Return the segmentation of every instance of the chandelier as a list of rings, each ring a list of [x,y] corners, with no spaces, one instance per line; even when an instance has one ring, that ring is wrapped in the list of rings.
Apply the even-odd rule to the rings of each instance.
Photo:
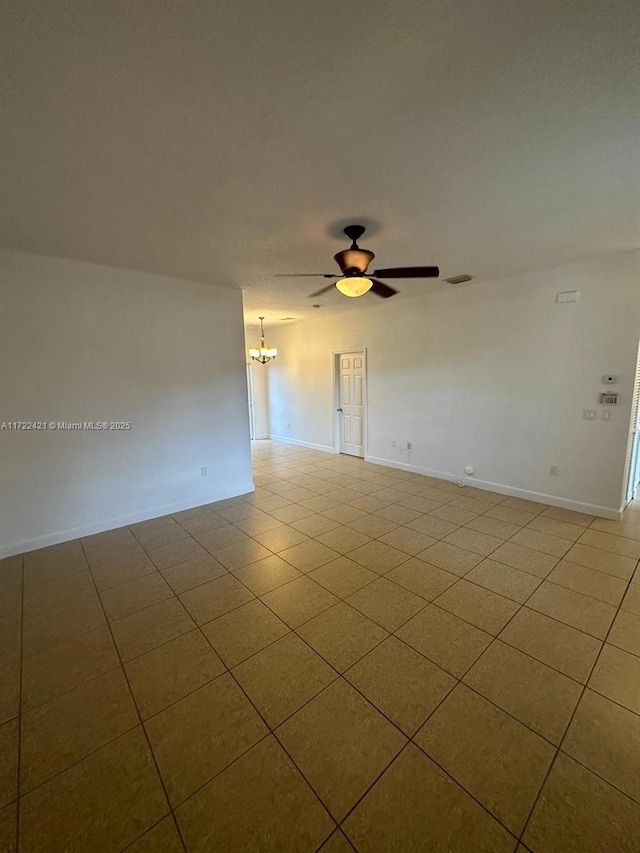
[[[265,340],[263,324],[264,317],[259,317],[261,329],[261,339],[260,348],[249,348],[249,354],[252,359],[262,364],[266,364],[277,356],[277,348],[267,348],[265,345]]]

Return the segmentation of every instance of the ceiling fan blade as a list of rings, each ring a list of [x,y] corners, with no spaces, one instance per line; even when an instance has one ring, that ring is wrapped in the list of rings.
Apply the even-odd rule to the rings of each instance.
[[[332,278],[336,278],[339,276],[336,274],[276,274],[271,277],[317,277]]]
[[[308,298],[313,298],[321,295],[329,291],[334,288],[335,288],[335,284],[333,283],[329,285],[314,293],[310,294],[309,294]]]
[[[398,291],[387,285],[382,282],[372,279],[372,283],[371,292],[383,298],[388,298],[396,294]]]
[[[393,268],[375,270],[373,275],[385,278],[425,278],[438,277],[440,273],[438,266],[426,266],[424,267],[415,267]]]

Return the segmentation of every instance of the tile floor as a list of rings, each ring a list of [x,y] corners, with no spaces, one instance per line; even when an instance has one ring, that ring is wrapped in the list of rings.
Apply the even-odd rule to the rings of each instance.
[[[326,454],[263,441],[255,450],[256,493],[6,559],[0,565],[0,850],[165,853],[181,851],[437,851],[626,853],[640,848],[640,502],[618,523]]]

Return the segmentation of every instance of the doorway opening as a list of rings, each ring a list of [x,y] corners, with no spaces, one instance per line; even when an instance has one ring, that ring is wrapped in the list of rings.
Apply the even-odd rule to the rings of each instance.
[[[366,443],[366,392],[367,388],[366,377],[366,349],[334,354],[334,397],[335,401],[334,448],[336,452],[364,458]]]
[[[634,384],[631,412],[629,447],[627,466],[626,490],[625,494],[624,505],[633,500],[638,496],[640,484],[640,347],[639,347]]]

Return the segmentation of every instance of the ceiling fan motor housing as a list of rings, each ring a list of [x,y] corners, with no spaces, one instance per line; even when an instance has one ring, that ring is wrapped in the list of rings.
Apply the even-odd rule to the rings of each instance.
[[[360,275],[365,273],[369,265],[375,256],[371,251],[358,248],[350,248],[334,254],[334,259],[344,275]]]

